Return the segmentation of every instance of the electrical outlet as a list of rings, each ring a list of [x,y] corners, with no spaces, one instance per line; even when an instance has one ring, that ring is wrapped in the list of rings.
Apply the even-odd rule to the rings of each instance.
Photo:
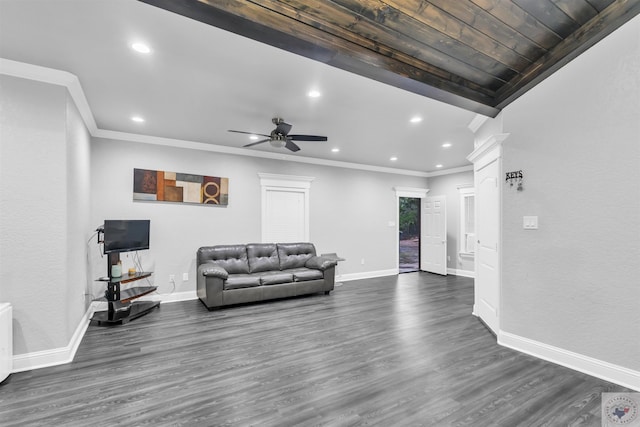
[[[363,257],[361,260],[361,265],[364,265],[365,264],[365,260]]]
[[[169,282],[174,282],[175,280],[175,276],[176,275],[172,274],[170,275],[169,276]]]
[[[188,273],[183,273],[182,279],[183,281],[187,281],[189,280]]]

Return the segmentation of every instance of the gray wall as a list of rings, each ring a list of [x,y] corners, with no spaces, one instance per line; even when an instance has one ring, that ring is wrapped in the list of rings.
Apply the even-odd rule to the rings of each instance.
[[[447,254],[448,256],[447,269],[463,270],[465,272],[474,272],[474,259],[469,257],[462,257],[459,255],[460,249],[460,194],[457,186],[465,184],[469,184],[473,187],[474,181],[473,171],[442,175],[428,178],[428,185],[429,191],[428,196],[446,196],[447,222]]]
[[[198,247],[219,244],[260,242],[261,238],[261,191],[258,172],[315,177],[310,189],[310,240],[315,243],[318,252],[336,252],[347,260],[339,265],[339,274],[345,275],[396,269],[396,228],[388,225],[389,221],[396,221],[396,198],[393,186],[426,187],[426,178],[399,175],[231,155],[205,151],[123,141],[95,139],[92,148],[92,196],[91,223],[94,228],[107,219],[130,218],[147,218],[151,220],[151,250],[141,252],[145,267],[154,270],[154,279],[160,293],[195,291],[195,254]],[[230,181],[229,206],[224,207],[154,202],[133,202],[132,197],[132,174],[134,168],[140,168],[228,177]],[[91,269],[97,277],[106,273],[106,261],[100,258],[97,245],[93,246]],[[175,274],[177,281],[175,289],[169,281],[169,274]],[[189,281],[182,282],[182,273],[189,273]],[[125,268],[132,261],[124,259]]]
[[[89,138],[77,111],[70,101],[66,88],[2,75],[0,79],[1,98],[0,131],[1,150],[0,187],[0,301],[13,304],[13,317],[14,355],[67,346],[87,307],[84,294],[87,281],[85,269],[87,228],[89,207],[89,176],[88,172]]]
[[[504,171],[523,169],[524,191],[518,192],[505,187],[503,194],[503,277],[501,330],[635,370],[640,370],[640,282],[638,278],[640,255],[640,79],[640,15],[622,27],[523,96],[503,111],[504,131],[511,134],[504,146]],[[539,231],[522,230],[523,215],[539,215]]]

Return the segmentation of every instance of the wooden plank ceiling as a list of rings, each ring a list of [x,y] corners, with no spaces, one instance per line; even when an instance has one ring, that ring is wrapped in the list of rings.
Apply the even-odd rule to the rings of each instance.
[[[503,108],[552,73],[640,12],[640,0],[300,0],[140,0],[150,4],[197,20],[394,86],[493,117]]]

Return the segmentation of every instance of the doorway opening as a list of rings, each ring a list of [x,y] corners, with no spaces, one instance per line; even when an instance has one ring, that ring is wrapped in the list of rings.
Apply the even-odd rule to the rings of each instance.
[[[420,270],[420,212],[421,198],[399,197],[399,273],[415,272]]]

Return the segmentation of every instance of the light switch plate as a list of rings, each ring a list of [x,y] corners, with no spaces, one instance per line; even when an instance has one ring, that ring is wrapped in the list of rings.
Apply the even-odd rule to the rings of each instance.
[[[532,230],[533,229],[538,229],[538,216],[523,216],[523,228],[526,229]]]

